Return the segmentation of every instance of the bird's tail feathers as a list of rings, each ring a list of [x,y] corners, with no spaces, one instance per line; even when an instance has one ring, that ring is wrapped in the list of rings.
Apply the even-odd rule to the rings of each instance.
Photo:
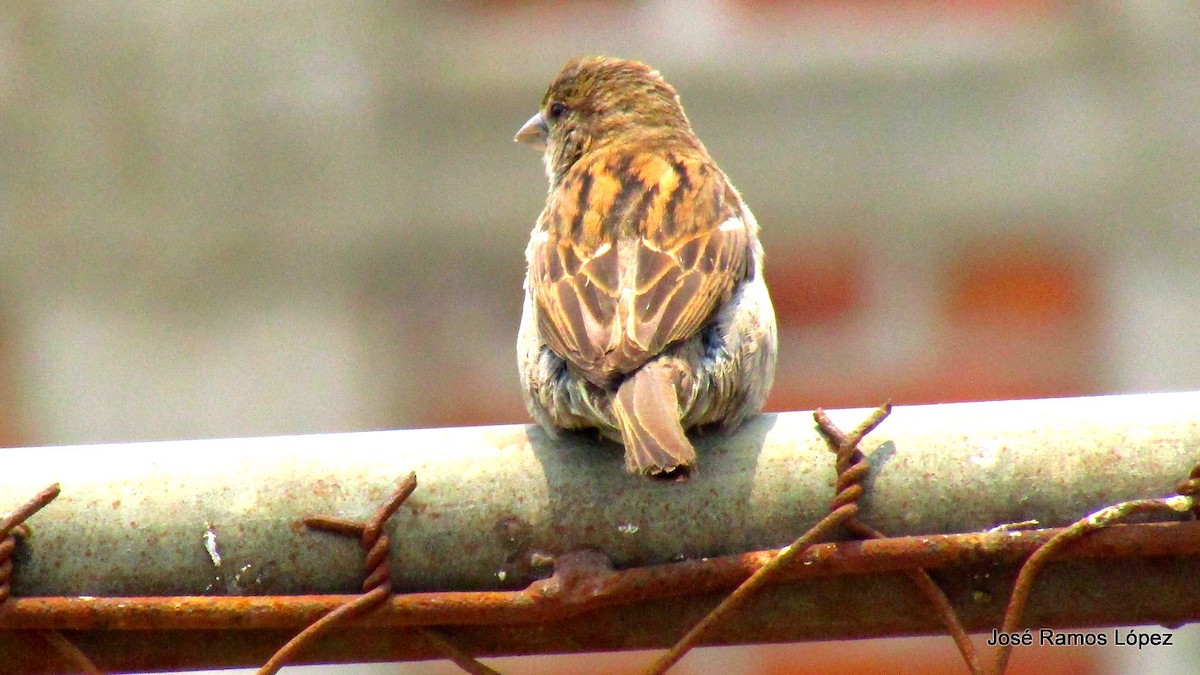
[[[682,427],[676,389],[669,369],[651,364],[640,369],[621,383],[614,398],[613,408],[625,448],[625,466],[627,471],[655,478],[674,480],[684,480],[694,473],[696,454]]]

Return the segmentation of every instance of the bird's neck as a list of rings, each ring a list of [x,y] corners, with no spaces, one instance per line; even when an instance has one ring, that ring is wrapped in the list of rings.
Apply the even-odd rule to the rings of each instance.
[[[556,191],[573,167],[584,158],[608,153],[659,154],[670,153],[708,157],[705,147],[689,129],[663,128],[632,125],[625,129],[618,129],[611,133],[585,137],[583,141],[569,138],[557,148],[547,148],[545,159],[551,192]]]

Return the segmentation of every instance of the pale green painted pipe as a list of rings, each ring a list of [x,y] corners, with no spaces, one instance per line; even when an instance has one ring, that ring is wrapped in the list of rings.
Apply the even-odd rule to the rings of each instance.
[[[2,450],[5,470],[0,471],[0,510],[11,510],[51,483],[61,483],[63,495],[29,521],[35,535],[18,551],[15,595],[174,595],[356,592],[362,577],[362,553],[354,540],[305,530],[300,517],[315,513],[366,519],[410,470],[418,474],[419,488],[392,521],[394,582],[398,591],[516,588],[549,573],[553,555],[578,548],[600,549],[621,567],[770,548],[785,544],[826,513],[833,491],[833,456],[816,432],[811,413],[793,412],[754,418],[732,437],[710,434],[699,439],[700,473],[687,484],[662,484],[623,473],[620,448],[580,433],[554,443],[533,426],[500,426]],[[1168,495],[1200,458],[1200,392],[898,407],[862,445],[875,464],[860,518],[891,535],[975,531],[1006,522],[1036,519],[1048,527],[1062,525],[1114,501]],[[833,420],[848,431],[869,413],[866,409],[831,411]]]

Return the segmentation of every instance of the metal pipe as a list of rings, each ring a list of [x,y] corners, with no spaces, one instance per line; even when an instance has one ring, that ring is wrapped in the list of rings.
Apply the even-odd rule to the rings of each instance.
[[[698,439],[701,473],[685,485],[656,483],[623,473],[619,447],[579,433],[555,441],[528,425],[3,450],[4,471],[0,473],[0,508],[14,508],[50,483],[62,483],[62,496],[28,521],[35,533],[18,552],[14,596],[282,595],[357,592],[362,579],[362,553],[355,541],[303,528],[301,516],[318,513],[366,520],[408,472],[416,470],[421,485],[390,523],[393,543],[392,572],[397,592],[517,589],[548,573],[556,555],[582,549],[602,550],[620,568],[766,549],[785,544],[827,512],[834,478],[833,459],[806,412],[759,416],[729,438],[712,433]],[[1168,495],[1200,457],[1200,392],[900,407],[862,444],[873,464],[860,518],[891,535],[978,531],[1001,523],[1036,519],[1044,526],[1059,526],[1117,500]],[[833,421],[849,429],[867,414],[863,410],[831,411]]]

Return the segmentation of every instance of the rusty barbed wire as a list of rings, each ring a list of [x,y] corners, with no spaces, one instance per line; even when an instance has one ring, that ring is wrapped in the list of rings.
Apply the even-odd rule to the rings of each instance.
[[[758,569],[681,638],[645,671],[647,675],[660,675],[672,667],[696,645],[710,629],[743,604],[752,593],[771,580],[796,557],[839,526],[844,526],[860,537],[871,539],[884,538],[883,534],[857,521],[858,501],[865,491],[861,483],[870,471],[870,463],[857,447],[863,438],[880,424],[891,413],[891,403],[887,402],[878,408],[848,434],[841,432],[822,409],[814,410],[814,419],[820,432],[836,455],[837,483],[830,513],[793,542],[781,549],[775,558]],[[958,643],[961,638],[960,649],[975,673],[981,672],[969,638],[945,596],[923,569],[906,571],[933,603]]]
[[[418,629],[421,637],[449,660],[463,670],[471,675],[500,675],[497,671],[483,664],[457,646],[438,631],[431,628]]]
[[[1135,514],[1171,512],[1177,514],[1186,513],[1197,514],[1198,505],[1196,496],[1200,488],[1200,462],[1189,472],[1189,477],[1180,483],[1177,488],[1178,496],[1156,499],[1131,500],[1109,506],[1086,516],[1060,531],[1034,551],[1020,568],[1000,629],[1004,633],[1011,633],[1019,628],[1020,619],[1031,593],[1033,582],[1049,560],[1064,547],[1087,535],[1120,523]],[[1003,643],[995,650],[992,673],[1001,675],[1005,672],[1014,646],[1010,643]]]
[[[357,536],[366,553],[365,566],[367,573],[362,586],[363,594],[316,620],[277,651],[258,671],[259,675],[272,675],[338,622],[367,612],[385,601],[392,592],[389,563],[390,539],[383,529],[384,524],[398,509],[417,487],[416,473],[412,471],[400,484],[386,503],[379,508],[371,519],[365,522],[355,521],[327,516],[307,516],[303,523],[310,528],[341,534]]]
[[[573,554],[558,555],[555,575],[514,591],[435,591],[394,595],[371,614],[354,620],[352,625],[364,627],[403,627],[437,625],[493,625],[569,619],[587,611],[637,602],[729,591],[780,554],[779,548],[725,556],[577,575],[588,582],[577,591],[563,582],[561,565]],[[144,630],[165,627],[184,630],[237,628],[246,629],[278,629],[303,627],[358,596],[348,595],[314,596],[196,596],[174,597],[13,597],[0,612],[0,629],[35,629],[51,627],[73,630]],[[774,581],[803,581],[835,576],[881,574],[913,568],[942,569],[986,563],[991,565],[1018,564],[1063,529],[1052,528],[1011,532],[1000,531],[895,537],[857,542],[816,543],[775,574]],[[1058,554],[1063,559],[1097,559],[1200,554],[1200,522],[1135,524],[1099,531]]]
[[[29,528],[22,523],[18,523],[11,528],[0,539],[0,604],[6,601],[11,595],[13,568],[12,556],[17,546],[18,538],[23,539],[29,536]]]
[[[834,500],[835,505],[843,502],[855,504],[855,511],[845,523],[846,528],[862,539],[886,539],[887,535],[857,519],[857,503],[864,490],[860,482],[869,474],[870,466],[868,460],[858,447],[862,439],[884,419],[891,410],[890,401],[848,434],[841,432],[824,411],[819,408],[813,413],[818,429],[830,448],[837,456],[838,478],[838,492]],[[970,671],[976,675],[984,672],[968,634],[957,613],[944,593],[924,568],[918,567],[904,570],[904,574],[914,583],[934,608],[936,613],[954,641]]]
[[[366,613],[382,605],[392,594],[390,566],[390,538],[384,529],[386,522],[417,488],[417,474],[413,472],[403,479],[388,501],[379,508],[370,520],[363,522],[322,515],[314,515],[304,518],[306,527],[339,534],[357,536],[366,554],[365,562],[366,576],[362,585],[363,594],[316,620],[276,652],[258,671],[259,675],[273,675],[306,647],[338,623]],[[442,635],[428,628],[417,628],[422,637],[450,660],[469,672],[490,675],[497,674],[456,647]]]
[[[23,524],[27,519],[54,500],[62,490],[57,483],[46,488],[16,510],[7,515],[0,523],[0,605],[11,596],[11,579],[13,571],[12,555],[15,550],[17,537],[28,537],[29,529]]]
[[[4,605],[11,597],[12,579],[14,568],[12,557],[16,549],[18,538],[28,538],[32,532],[24,522],[57,498],[61,492],[60,485],[56,483],[44,489],[20,507],[6,516],[0,523],[0,606]],[[44,629],[36,632],[38,636],[50,646],[75,672],[90,674],[101,672],[81,650],[62,635],[58,630]]]
[[[86,654],[57,630],[43,630],[37,632],[39,638],[46,642],[70,669],[68,672],[84,675],[102,675],[103,671],[98,668]]]

